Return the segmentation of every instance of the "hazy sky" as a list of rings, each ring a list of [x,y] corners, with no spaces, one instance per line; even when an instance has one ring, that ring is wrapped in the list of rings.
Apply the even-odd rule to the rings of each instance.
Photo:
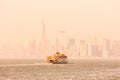
[[[91,36],[98,35],[106,37],[115,38],[119,38],[120,40],[120,31],[119,33],[120,27],[120,0],[0,0],[0,39],[2,40],[25,39],[37,38],[41,37],[41,31],[42,27],[41,23],[42,19],[44,21],[46,25],[47,36],[50,40],[50,38],[54,38],[58,32],[62,30],[66,30],[67,34],[72,37],[73,36],[81,39],[84,38]]]

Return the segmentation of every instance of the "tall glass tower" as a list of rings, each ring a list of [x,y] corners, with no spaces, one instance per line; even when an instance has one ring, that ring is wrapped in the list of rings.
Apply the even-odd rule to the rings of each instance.
[[[46,55],[46,33],[45,24],[46,23],[42,22],[42,34],[41,43],[42,49],[41,54],[44,58]]]

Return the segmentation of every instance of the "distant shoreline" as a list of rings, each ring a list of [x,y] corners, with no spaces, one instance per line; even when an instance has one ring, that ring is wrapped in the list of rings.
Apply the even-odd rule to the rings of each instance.
[[[81,60],[95,60],[93,59],[97,60],[95,59],[102,60],[120,60],[120,57],[107,57],[109,58],[103,57],[68,57],[68,59]],[[44,58],[0,58],[0,60],[46,60],[47,58],[48,57]]]

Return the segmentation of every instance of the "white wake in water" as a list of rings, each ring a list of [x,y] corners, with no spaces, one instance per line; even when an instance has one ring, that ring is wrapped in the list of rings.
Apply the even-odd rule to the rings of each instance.
[[[53,65],[49,63],[33,63],[31,64],[12,64],[0,65],[0,67],[4,67],[17,66],[30,66],[43,65]]]

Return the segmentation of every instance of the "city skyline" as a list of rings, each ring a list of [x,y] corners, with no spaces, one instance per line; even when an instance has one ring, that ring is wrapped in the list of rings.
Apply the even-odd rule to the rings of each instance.
[[[61,42],[64,42],[60,39],[56,39],[57,42],[55,44],[51,44],[51,42],[47,40],[46,41],[45,45],[46,47],[45,46],[46,55],[43,50],[44,46],[42,46],[43,44],[41,43],[42,39],[40,41],[36,40],[33,39],[33,40],[22,41],[16,44],[13,43],[15,42],[10,42],[7,44],[1,45],[0,48],[0,56],[1,60],[3,58],[8,58],[7,55],[9,55],[9,58],[15,58],[19,59],[30,58],[36,59],[45,58],[46,56],[55,54],[57,51],[61,53],[63,53],[69,56],[69,58],[73,57],[82,58],[92,58],[90,57],[95,58],[95,57],[102,58],[107,58],[116,57],[120,57],[120,49],[119,51],[120,45],[120,40],[114,40],[99,38],[92,38],[94,39],[87,41],[89,40],[83,40],[85,39],[79,40],[74,39],[76,38],[67,38],[65,43],[61,44]]]
[[[106,43],[105,40],[106,39],[113,41],[113,42],[112,49],[113,52],[111,54],[115,52],[115,50],[119,52],[116,47],[113,46],[117,45],[119,49],[119,42],[114,41],[115,40],[120,40],[120,38],[119,33],[120,35],[119,29],[120,23],[119,25],[120,19],[120,4],[119,6],[120,1],[118,0],[61,0],[57,1],[53,0],[23,0],[1,0],[0,3],[0,39],[0,47],[4,50],[3,48],[6,47],[8,48],[8,52],[5,54],[8,54],[9,50],[12,49],[14,53],[14,49],[17,51],[21,51],[20,53],[16,53],[17,55],[21,55],[23,49],[23,53],[24,51],[24,46],[28,46],[28,42],[29,44],[29,49],[34,48],[33,52],[31,49],[31,53],[33,53],[35,49],[36,48],[32,47],[36,45],[40,47],[37,50],[41,49],[41,50],[45,51],[46,47],[50,49],[49,51],[54,52],[55,50],[59,50],[64,52],[68,51],[66,49],[70,50],[69,51],[73,50],[74,53],[77,49],[79,53],[79,48],[81,48],[81,53],[78,54],[82,56],[83,56],[87,53],[86,49],[91,46],[87,44],[91,42],[93,44],[95,43],[93,40],[98,38],[98,43],[96,43],[97,45],[92,45],[92,48],[95,48],[96,50],[93,49],[94,56],[103,54],[100,54],[103,49],[105,50],[106,45],[103,45],[103,44],[109,44],[109,41]],[[82,46],[77,45],[77,46],[74,45],[68,48],[68,44],[71,45],[69,40],[71,38],[74,44],[76,42]],[[107,55],[107,51],[105,51],[105,53],[104,57],[108,56]],[[19,44],[19,49],[18,49],[13,46],[18,46]],[[96,54],[97,50],[100,53]],[[77,53],[73,54],[77,56]],[[45,25],[45,31],[44,29],[43,25],[44,27]],[[82,54],[81,54],[83,51],[84,55]],[[90,52],[89,55],[91,54]]]

